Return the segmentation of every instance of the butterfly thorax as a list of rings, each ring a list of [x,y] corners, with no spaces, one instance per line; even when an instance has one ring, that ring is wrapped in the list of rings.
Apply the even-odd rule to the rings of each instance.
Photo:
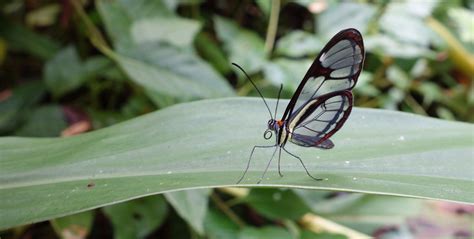
[[[280,129],[280,127],[281,129],[284,124],[284,122],[285,121],[281,120],[270,119],[267,124],[268,125],[268,129],[273,131],[277,133],[278,133]]]
[[[286,141],[287,134],[286,131],[286,121],[284,120],[280,120],[270,119],[268,122],[268,130],[275,132],[277,138],[277,144],[280,145],[284,144]]]

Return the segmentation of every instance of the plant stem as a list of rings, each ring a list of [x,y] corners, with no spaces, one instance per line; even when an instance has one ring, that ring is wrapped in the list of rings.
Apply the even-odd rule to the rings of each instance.
[[[235,198],[229,199],[231,200],[226,201],[226,206],[230,207],[234,207],[233,206],[243,202],[242,199],[246,197],[250,192],[250,190],[245,188],[229,187],[226,187],[222,188],[218,188],[219,191],[225,193],[234,197]]]
[[[406,104],[410,106],[415,113],[423,115],[428,115],[427,113],[421,105],[415,100],[411,94],[407,93],[404,100]]]
[[[112,58],[113,58],[114,54],[112,50],[108,45],[105,39],[101,33],[92,22],[84,10],[83,6],[79,0],[72,0],[71,3],[79,17],[81,19],[85,26],[89,40],[91,41],[91,44],[104,54]]]
[[[449,56],[451,57],[455,65],[455,67],[467,75],[470,76],[474,75],[474,58],[463,46],[450,32],[445,26],[433,17],[428,17],[426,21],[427,25],[439,35],[447,44],[447,48]]]
[[[219,197],[216,193],[212,193],[211,195],[211,199],[221,211],[225,214],[235,223],[241,228],[245,227],[245,223],[228,207]]]
[[[305,228],[309,230],[317,233],[326,232],[342,234],[349,238],[358,239],[363,239],[370,238],[369,236],[334,222],[319,216],[309,213],[304,215],[302,219],[300,220],[300,224]]]
[[[300,231],[298,225],[292,220],[288,219],[284,219],[282,222],[284,226],[288,229],[288,231],[292,234],[293,238],[300,238]]]
[[[277,31],[278,27],[278,23],[280,7],[280,0],[272,0],[272,4],[269,23],[268,25],[265,43],[265,47],[264,49],[267,57],[270,57],[272,51],[274,46]]]

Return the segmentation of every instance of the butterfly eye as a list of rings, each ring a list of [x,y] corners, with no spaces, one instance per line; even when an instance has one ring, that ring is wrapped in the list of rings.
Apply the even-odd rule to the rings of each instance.
[[[267,129],[264,133],[264,138],[267,140],[271,138],[272,136],[272,131],[269,129]]]
[[[275,122],[273,120],[269,120],[267,126],[268,124],[268,130],[270,130],[274,128],[274,126]]]

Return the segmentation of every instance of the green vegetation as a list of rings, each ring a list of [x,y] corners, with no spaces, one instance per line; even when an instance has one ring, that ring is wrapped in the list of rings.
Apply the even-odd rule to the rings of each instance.
[[[474,70],[473,5],[467,1],[374,1],[341,2],[337,1],[198,1],[161,0],[31,1],[16,0],[0,4],[0,133],[0,211],[0,238],[7,238],[301,238],[398,238],[403,237],[472,238],[474,218],[474,101],[473,80]],[[236,62],[249,72],[266,97],[275,98],[280,84],[284,83],[283,98],[291,97],[307,69],[324,44],[338,31],[348,27],[357,28],[363,33],[367,54],[364,70],[354,91],[356,107],[343,128],[333,137],[336,147],[328,151],[288,145],[288,149],[301,157],[310,171],[326,180],[317,183],[308,177],[297,160],[284,154],[281,163],[284,177],[279,177],[275,161],[261,184],[256,184],[271,155],[271,151],[261,150],[255,153],[248,175],[237,189],[235,183],[242,173],[253,145],[271,144],[262,138],[268,115],[252,86],[230,63]],[[277,102],[269,98],[270,108]]]

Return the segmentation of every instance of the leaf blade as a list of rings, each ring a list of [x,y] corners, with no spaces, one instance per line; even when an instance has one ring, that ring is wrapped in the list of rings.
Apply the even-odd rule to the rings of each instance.
[[[262,144],[261,133],[265,129],[266,115],[259,99],[233,98],[235,99],[208,100],[178,105],[103,129],[69,138],[47,138],[41,139],[8,137],[0,138],[0,195],[0,210],[6,216],[0,218],[0,229],[70,214],[156,193],[196,188],[207,188],[234,185],[244,168],[249,151],[254,144]],[[472,124],[444,121],[405,113],[356,108],[343,129],[332,138],[337,147],[325,151],[288,145],[289,149],[301,157],[311,172],[329,180],[316,183],[306,175],[297,161],[288,157],[282,158],[283,179],[278,176],[276,164],[272,165],[262,185],[255,185],[272,152],[257,152],[243,186],[270,186],[348,191],[437,199],[470,203],[474,203],[473,172],[473,153]],[[273,107],[276,101],[269,101]]]

